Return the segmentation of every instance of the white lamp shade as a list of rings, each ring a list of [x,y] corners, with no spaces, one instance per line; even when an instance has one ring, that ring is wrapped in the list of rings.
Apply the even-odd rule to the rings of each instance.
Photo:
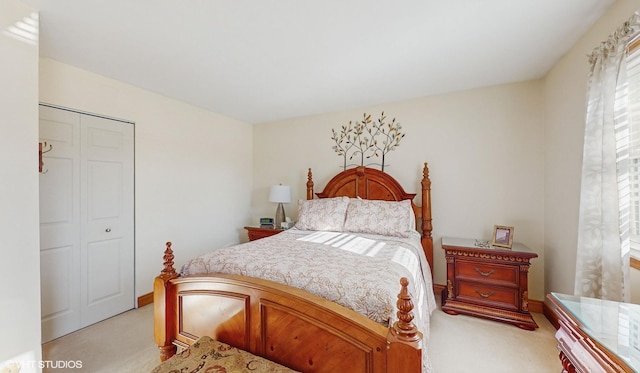
[[[270,187],[269,202],[284,203],[291,203],[291,190],[290,186],[282,185],[274,185]]]

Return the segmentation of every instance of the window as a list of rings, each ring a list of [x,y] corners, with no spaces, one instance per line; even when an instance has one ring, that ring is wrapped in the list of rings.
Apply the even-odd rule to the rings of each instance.
[[[630,53],[627,60],[628,96],[629,104],[628,110],[629,136],[629,194],[629,224],[632,264],[634,268],[640,269],[640,39],[629,45]]]
[[[631,47],[636,40],[640,40],[640,12],[635,12],[632,17],[614,32],[589,55],[590,66],[585,127],[585,134],[578,232],[578,242],[574,291],[576,295],[620,301],[629,301],[629,268],[632,230],[635,226],[635,215],[633,197],[640,181],[633,179],[632,170],[635,158],[640,161],[638,131],[632,129],[631,121],[638,123],[640,83],[640,53]],[[629,108],[634,101],[637,107]],[[631,138],[632,132],[636,139]]]

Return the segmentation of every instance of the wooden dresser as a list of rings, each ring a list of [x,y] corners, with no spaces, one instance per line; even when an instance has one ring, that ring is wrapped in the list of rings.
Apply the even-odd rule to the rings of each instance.
[[[555,335],[558,342],[559,356],[564,372],[608,372],[612,373],[625,372],[640,372],[640,305],[553,293],[546,295],[558,317],[559,327]]]
[[[244,229],[246,229],[248,233],[249,240],[251,241],[271,236],[279,233],[283,231],[282,229],[269,228],[257,227],[245,226]]]
[[[447,267],[447,284],[442,293],[442,310],[450,315],[465,314],[494,320],[512,324],[527,330],[534,330],[538,327],[529,311],[528,302],[528,272],[531,259],[539,256],[521,243],[514,243],[511,250],[497,247],[478,247],[474,239],[442,238],[442,247],[445,252]]]

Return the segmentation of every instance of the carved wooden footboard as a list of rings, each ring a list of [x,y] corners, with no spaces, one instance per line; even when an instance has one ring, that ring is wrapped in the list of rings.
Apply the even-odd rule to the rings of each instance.
[[[174,268],[171,243],[167,243],[164,259],[164,270],[154,281],[154,303],[155,337],[163,361],[174,354],[177,346],[186,347],[205,335],[299,371],[308,372],[373,372],[416,373],[422,370],[422,336],[413,323],[413,303],[407,289],[408,281],[401,278],[397,304],[399,321],[388,328],[344,307],[304,291],[269,281],[242,276],[218,274],[179,277]]]

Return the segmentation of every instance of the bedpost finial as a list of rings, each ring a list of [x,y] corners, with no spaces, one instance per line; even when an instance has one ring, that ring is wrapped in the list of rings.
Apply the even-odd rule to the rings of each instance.
[[[162,271],[160,276],[163,278],[172,278],[177,277],[177,274],[174,267],[173,268],[174,263],[173,259],[174,259],[173,251],[171,247],[173,243],[167,242],[163,257],[164,261],[164,267]]]
[[[314,193],[314,183],[312,177],[312,172],[310,167],[308,170],[307,184],[306,182],[307,192],[307,200],[309,200],[313,199]]]
[[[421,183],[423,191],[423,196],[424,194],[425,189],[429,189],[430,191],[431,182],[429,176],[429,171],[428,164],[426,161],[424,164],[423,173],[423,177]]]
[[[397,314],[398,320],[394,324],[392,330],[398,337],[406,341],[413,341],[421,339],[417,328],[413,322],[414,317],[412,311],[414,307],[411,296],[408,290],[409,280],[405,277],[400,278],[401,289],[398,297],[397,306],[398,310]]]

